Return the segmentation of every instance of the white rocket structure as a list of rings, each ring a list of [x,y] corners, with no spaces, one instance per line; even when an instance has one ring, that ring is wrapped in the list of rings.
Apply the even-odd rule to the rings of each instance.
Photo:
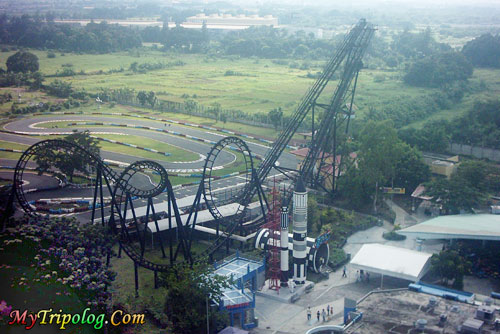
[[[298,179],[293,195],[293,280],[297,285],[305,284],[306,279],[307,261],[307,192],[305,187],[301,178]]]
[[[290,276],[289,269],[290,257],[293,264],[293,279],[296,284],[304,284],[306,280],[307,268],[317,273],[321,272],[323,265],[327,263],[329,258],[329,247],[327,242],[329,237],[320,236],[317,238],[311,238],[307,237],[307,192],[303,182],[300,178],[293,194],[293,234],[287,232],[289,223],[288,214],[288,209],[285,205],[281,208],[279,245],[280,251],[280,286],[288,286],[288,280]],[[268,228],[262,228],[256,233],[255,244],[256,249],[268,250],[275,245],[271,237],[273,232]]]
[[[285,205],[281,208],[280,231],[280,266],[281,274],[280,285],[285,288],[288,284],[289,272],[288,274],[289,268],[289,261],[288,257],[289,253],[288,238],[288,209]]]

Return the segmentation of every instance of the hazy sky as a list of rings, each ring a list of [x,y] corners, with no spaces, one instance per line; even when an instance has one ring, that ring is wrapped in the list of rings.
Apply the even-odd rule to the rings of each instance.
[[[268,3],[299,4],[311,6],[315,6],[324,5],[330,7],[338,6],[342,7],[363,5],[369,7],[373,7],[379,5],[405,5],[421,7],[426,6],[461,5],[474,6],[495,5],[500,6],[500,0],[352,0],[348,1],[340,0],[264,0],[260,0],[259,3]],[[240,4],[248,3],[249,5],[255,1],[249,1],[239,0]],[[210,0],[211,3],[216,0]]]

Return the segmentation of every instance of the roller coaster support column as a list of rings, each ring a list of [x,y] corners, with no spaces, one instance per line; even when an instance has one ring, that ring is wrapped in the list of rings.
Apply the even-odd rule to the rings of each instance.
[[[10,193],[9,197],[2,220],[2,228],[1,233],[5,232],[7,223],[10,216],[13,214],[14,210],[14,203],[15,189],[14,185],[13,185],[11,193]],[[12,181],[15,182],[15,181],[16,180]]]

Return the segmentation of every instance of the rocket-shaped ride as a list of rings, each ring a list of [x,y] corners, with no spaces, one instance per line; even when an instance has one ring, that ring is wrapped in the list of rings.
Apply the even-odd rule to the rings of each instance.
[[[301,178],[298,179],[293,195],[293,279],[296,284],[305,284],[306,279],[307,251],[307,191]]]
[[[288,209],[285,205],[281,208],[280,231],[280,261],[281,277],[281,281],[280,285],[285,288],[288,284],[289,273],[289,262],[288,255],[289,251],[288,247],[288,230],[289,222],[288,213]]]

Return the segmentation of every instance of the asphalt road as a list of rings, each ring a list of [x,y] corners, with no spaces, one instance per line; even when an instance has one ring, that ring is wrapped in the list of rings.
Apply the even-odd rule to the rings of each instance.
[[[35,173],[30,171],[27,171],[23,173],[24,189],[28,190],[33,189],[37,189],[41,187],[57,187],[59,183],[57,179],[51,176],[47,175],[42,175],[40,176]],[[12,179],[12,172],[8,172],[0,171],[0,178],[5,179]]]
[[[49,129],[32,128],[30,125],[49,120],[85,121],[96,122],[106,122],[120,124],[131,124],[139,126],[161,127],[161,123],[149,120],[135,119],[125,119],[117,117],[104,116],[68,115],[56,115],[51,117],[45,116],[38,116],[30,118],[25,118],[14,121],[6,125],[5,129],[13,131],[19,131],[37,133],[41,133],[53,131],[71,133],[73,129],[87,130],[98,132],[123,133],[129,135],[136,135],[156,140],[180,147],[205,156],[207,155],[210,149],[211,145],[168,134],[148,130],[120,127],[80,127]],[[172,124],[167,129],[204,139],[217,142],[225,136],[201,129],[192,128],[185,126]],[[199,162],[177,163],[162,162],[163,166],[168,169],[182,169],[203,168],[204,160]],[[279,159],[280,166],[291,168],[296,168],[296,159],[293,155],[284,152]],[[247,142],[250,150],[254,153],[264,156],[269,148],[264,145],[251,142]],[[233,160],[233,155],[229,152],[222,151],[217,160],[217,164],[225,164]],[[118,158],[118,154],[112,154],[105,156],[110,152],[103,152],[103,159],[109,159]],[[3,140],[4,133],[0,133],[0,139]]]
[[[196,153],[205,159],[212,145],[173,135],[147,130],[123,127],[80,127],[49,129],[37,128],[32,125],[49,120],[66,120],[70,122],[78,121],[99,122],[106,122],[120,124],[131,124],[139,126],[161,127],[161,123],[148,120],[136,119],[124,119],[119,117],[83,115],[56,115],[52,116],[41,116],[19,119],[7,124],[4,128],[11,131],[15,131],[35,133],[57,132],[70,133],[75,129],[82,130],[88,130],[92,132],[105,132],[139,136],[167,143]],[[92,189],[65,188],[56,190],[35,192],[27,195],[28,200],[59,197],[93,197]],[[245,183],[244,177],[237,176],[214,181],[212,185],[213,189],[218,192],[218,198],[231,197],[237,188],[241,188]],[[205,130],[172,124],[166,128],[170,130],[213,141],[218,141],[225,136]],[[202,168],[205,160],[200,161],[176,163],[157,161],[168,170],[197,169]],[[35,136],[23,136],[6,133],[0,133],[1,140],[31,145],[41,140]],[[142,159],[129,155],[111,152],[101,151],[102,158],[122,162],[130,163]],[[295,168],[297,163],[295,156],[284,152],[279,159],[279,164],[284,167]],[[198,185],[178,188],[174,191],[177,199],[196,194]],[[228,164],[234,160],[234,156],[231,152],[221,151],[216,162],[217,166]],[[264,156],[269,148],[262,144],[247,142],[252,153]],[[0,166],[15,166],[17,161],[2,159],[0,154]],[[164,193],[155,198],[154,202],[158,203],[168,199]],[[83,221],[91,217],[89,213],[78,214],[79,219]],[[146,205],[146,201],[137,200],[136,206]],[[272,170],[269,177],[280,174],[278,171]],[[109,195],[108,191],[104,188],[104,197]],[[185,181],[189,182],[190,178]]]

